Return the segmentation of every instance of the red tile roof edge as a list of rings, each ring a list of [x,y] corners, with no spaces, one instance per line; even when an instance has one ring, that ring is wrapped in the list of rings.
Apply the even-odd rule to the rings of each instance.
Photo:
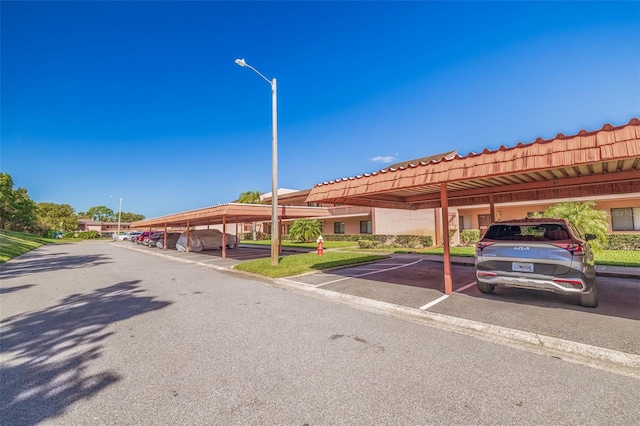
[[[480,153],[471,152],[464,157],[458,154],[451,158],[442,157],[440,160],[432,160],[428,162],[421,162],[418,164],[410,164],[405,167],[381,169],[375,172],[366,173],[349,177],[344,177],[329,181],[325,181],[320,183],[314,184],[314,188],[346,181],[350,181],[380,174],[424,166],[437,163],[455,161],[467,158],[504,151],[525,148],[537,144],[546,144],[551,143],[557,140],[564,140],[596,134],[603,131],[615,131],[630,126],[640,126],[640,119],[633,117],[627,124],[616,126],[615,127],[608,123],[604,124],[601,129],[591,131],[581,130],[576,135],[566,136],[559,132],[555,138],[545,140],[539,137],[535,141],[527,143],[519,142],[514,146],[508,147],[501,145],[498,149],[494,150],[486,148]]]

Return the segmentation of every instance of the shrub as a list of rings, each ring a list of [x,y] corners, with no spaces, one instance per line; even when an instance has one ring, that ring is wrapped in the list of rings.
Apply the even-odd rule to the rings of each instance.
[[[432,236],[406,235],[399,235],[390,243],[394,246],[402,248],[421,248],[428,247],[432,246]]]
[[[303,242],[309,242],[314,241],[321,235],[322,227],[321,223],[317,220],[313,219],[296,219],[292,224],[289,229],[289,235],[291,239],[296,241]]]
[[[380,242],[375,240],[358,240],[357,242],[360,248],[365,249],[370,249],[378,247],[380,244]]]
[[[268,240],[271,236],[262,232],[256,232],[256,240]],[[242,239],[245,240],[252,240],[253,236],[251,232],[246,232],[245,234],[244,232]]]
[[[608,236],[606,249],[611,250],[640,250],[640,234],[613,234]]]
[[[469,246],[474,245],[479,241],[480,237],[480,230],[478,229],[466,229],[461,231],[461,244]]]
[[[67,232],[64,234],[64,238],[67,239],[97,239],[101,238],[101,234],[97,231],[94,230],[90,231],[77,231]]]

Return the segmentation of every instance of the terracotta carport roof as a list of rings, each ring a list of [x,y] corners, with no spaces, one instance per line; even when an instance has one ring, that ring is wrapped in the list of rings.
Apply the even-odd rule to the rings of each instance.
[[[131,228],[192,226],[261,221],[271,221],[272,205],[233,203],[228,203],[209,207],[138,221],[131,224]],[[325,208],[297,206],[278,206],[278,216],[281,220],[327,216],[330,212]]]
[[[608,124],[599,130],[588,132],[584,130],[573,136],[558,135],[549,141],[540,139],[528,144],[521,143],[509,148],[502,146],[494,151],[486,149],[481,153],[416,163],[396,168],[383,169],[377,172],[316,184],[305,201],[407,209],[440,208],[442,184],[446,185],[448,205],[455,206],[564,198],[571,197],[640,192],[640,120],[634,118],[626,125],[615,127]]]

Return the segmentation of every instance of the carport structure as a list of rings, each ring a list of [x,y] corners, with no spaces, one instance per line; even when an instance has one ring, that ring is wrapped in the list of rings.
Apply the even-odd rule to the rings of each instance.
[[[606,124],[599,130],[588,132],[584,130],[573,136],[557,135],[554,139],[546,140],[539,138],[530,144],[520,143],[513,147],[502,146],[494,151],[486,148],[483,152],[413,164],[316,184],[305,201],[403,209],[442,208],[442,218],[448,217],[448,207],[489,204],[491,221],[495,221],[495,203],[511,203],[603,195],[640,193],[640,120],[634,118],[626,125],[616,127]],[[451,264],[449,244],[449,222],[443,219],[441,228],[444,253],[444,272],[445,294],[452,294]]]
[[[218,205],[144,220],[132,223],[130,227],[135,229],[146,228],[151,232],[152,228],[164,228],[165,248],[168,228],[186,228],[187,236],[187,241],[189,241],[190,228],[194,226],[213,225],[223,225],[222,257],[226,259],[226,244],[227,224],[236,223],[236,237],[238,233],[238,224],[246,222],[271,222],[272,207],[268,205],[233,203],[227,203]],[[327,208],[298,206],[278,206],[278,221],[306,218],[329,216]],[[282,226],[277,226],[279,233]]]

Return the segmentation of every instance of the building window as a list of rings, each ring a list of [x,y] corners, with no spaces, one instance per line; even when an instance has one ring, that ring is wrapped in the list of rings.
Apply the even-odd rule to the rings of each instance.
[[[489,214],[480,214],[482,215],[478,215],[478,223],[480,228],[487,228],[491,223],[491,215]]]
[[[472,229],[472,225],[471,216],[459,216],[459,229],[462,230],[468,229]]]
[[[631,207],[627,208],[611,208],[611,222],[613,231],[640,231],[640,208],[634,208]]]
[[[372,234],[372,221],[360,221],[360,233],[363,234]]]
[[[343,234],[345,233],[345,229],[344,222],[335,222],[334,225],[334,234]]]

